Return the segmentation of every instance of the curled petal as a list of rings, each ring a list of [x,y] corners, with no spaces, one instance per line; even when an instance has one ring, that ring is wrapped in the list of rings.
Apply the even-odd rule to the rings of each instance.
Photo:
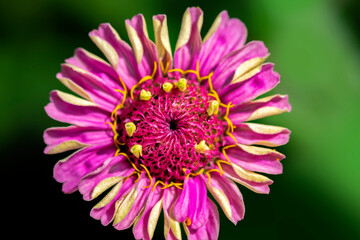
[[[94,171],[84,177],[79,184],[79,190],[85,200],[89,201],[95,198],[105,191],[110,187],[119,182],[133,171],[133,169],[127,160],[125,156],[119,155],[120,156],[112,157],[105,161],[103,165]]]
[[[249,102],[237,105],[235,107],[231,108],[230,112],[229,117],[233,124],[240,124],[245,121],[248,121],[263,118],[269,116],[291,111],[291,106],[288,101],[288,95],[274,95]]]
[[[208,217],[208,209],[206,204],[207,194],[206,186],[203,180],[200,176],[197,176],[186,179],[184,182],[184,186],[180,196],[173,208],[175,218],[179,222],[184,222],[187,218],[190,219],[190,228],[196,229],[206,224]]]
[[[235,75],[237,68],[241,66],[245,62],[251,59],[258,58],[264,58],[269,55],[268,50],[265,46],[263,42],[259,41],[252,41],[241,48],[232,52],[225,56],[217,66],[214,71],[213,79],[213,86],[216,91],[221,90],[230,83]]]
[[[165,74],[167,69],[171,69],[172,67],[172,55],[171,48],[168,31],[166,15],[157,15],[153,17],[153,23],[155,39],[155,42],[157,49],[160,65],[161,63]]]
[[[207,204],[209,212],[209,216],[206,225],[203,226],[195,230],[190,228],[189,228],[184,224],[185,231],[187,232],[188,238],[190,240],[218,240],[220,222],[219,215],[217,208],[217,207],[208,197],[207,199]]]
[[[223,210],[225,214],[228,218],[231,221],[235,224],[244,218],[245,210],[242,196],[238,188],[235,183],[223,176],[219,176],[219,174],[215,172],[210,173],[211,181],[207,182],[206,183],[209,190],[212,194]]]
[[[182,23],[180,31],[175,50],[174,59],[175,64],[175,68],[186,69],[196,69],[196,64],[200,54],[202,42],[200,33],[203,21],[203,13],[200,8],[191,7],[186,10],[183,16]]]
[[[153,42],[149,39],[145,20],[142,14],[135,15],[131,20],[126,20],[126,27],[129,37],[130,41],[132,45],[138,67],[139,72],[141,77],[147,76],[152,74],[154,67],[154,62],[158,62],[158,56],[156,46]],[[157,72],[161,72],[159,68],[157,68]]]
[[[113,140],[107,131],[108,127],[104,124],[97,127],[79,127],[75,126],[51,128],[47,129],[44,133],[44,140],[47,145],[44,151],[47,154],[53,154],[80,148],[85,146],[98,144],[105,143],[109,143]]]
[[[133,52],[130,46],[126,42],[122,40],[118,34],[112,27],[109,23],[101,24],[97,30],[93,30],[89,35],[93,41],[100,49],[104,54],[118,74],[124,81],[127,87],[130,88],[137,83],[137,81],[140,77],[140,76],[137,70],[136,60]]]
[[[259,73],[248,79],[234,84],[229,85],[220,91],[220,99],[226,103],[231,101],[234,104],[240,104],[251,100],[262,94],[267,92],[276,86],[279,82],[280,77],[278,73],[273,70],[274,65],[270,63],[263,65]]]
[[[52,118],[59,121],[80,126],[95,126],[103,125],[109,118],[109,113],[106,111],[101,109],[93,103],[88,101],[60,91],[52,91],[50,94],[50,102],[45,108],[46,113]]]
[[[68,157],[60,161],[55,165],[54,170],[54,178],[59,182],[63,183],[63,187],[62,190],[66,193],[71,193],[77,190],[81,178],[90,173],[102,165],[104,161],[113,156],[115,150],[116,150],[112,143],[107,145],[99,145],[89,146],[77,151]]]
[[[229,53],[242,47],[246,40],[247,35],[247,31],[245,25],[238,19],[230,19],[227,11],[222,11],[217,17],[209,31],[205,37],[203,41],[203,45],[201,51],[199,59],[199,63],[200,75],[203,76],[208,75],[216,66],[225,55]]]
[[[232,163],[231,165],[226,164],[222,164],[222,168],[225,174],[225,176],[234,181],[244,186],[257,193],[259,193],[268,194],[270,191],[269,186],[274,182],[268,178],[264,176],[247,170],[237,165]]]
[[[280,127],[260,124],[254,123],[241,123],[236,125],[233,134],[238,143],[248,145],[262,145],[272,147],[278,146],[286,144],[289,140],[290,132],[288,129]],[[227,135],[226,140],[229,144],[234,144],[234,140]]]
[[[165,239],[178,239],[178,240],[182,239],[181,234],[182,236],[181,231],[180,224],[175,218],[173,214],[173,207],[176,202],[177,196],[180,194],[178,189],[174,187],[170,188],[168,188],[164,190],[163,208],[164,212],[164,233]]]
[[[282,165],[280,161],[286,157],[284,155],[274,150],[266,148],[237,144],[233,147],[229,148],[225,151],[228,158],[231,162],[238,165],[243,168],[247,170],[267,173],[272,174],[278,174],[282,173]]]

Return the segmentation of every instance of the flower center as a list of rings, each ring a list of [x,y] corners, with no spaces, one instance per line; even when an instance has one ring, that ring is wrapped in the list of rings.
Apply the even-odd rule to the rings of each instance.
[[[132,94],[133,98],[127,98],[117,120],[117,129],[121,151],[127,154],[136,167],[143,165],[148,169],[151,176],[166,183],[175,182],[182,182],[188,173],[195,174],[212,162],[213,158],[218,155],[223,133],[223,124],[217,113],[211,111],[213,102],[207,91],[201,86],[196,78],[189,77],[185,78],[179,73],[173,72],[164,77],[159,77],[155,79],[150,79],[135,88]]]

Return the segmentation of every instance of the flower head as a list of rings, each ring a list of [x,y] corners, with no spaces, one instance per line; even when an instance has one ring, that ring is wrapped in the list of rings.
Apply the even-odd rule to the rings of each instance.
[[[263,63],[269,54],[267,49],[261,41],[254,41],[244,45],[247,35],[245,26],[237,19],[230,19],[226,11],[221,12],[203,40],[200,35],[203,16],[200,8],[189,8],[185,12],[174,56],[171,51],[165,14],[153,17],[155,43],[149,39],[143,15],[138,15],[125,22],[132,48],[122,40],[110,24],[101,24],[99,29],[90,32],[90,37],[105,55],[107,62],[83,49],[76,49],[74,57],[67,59],[57,78],[79,97],[59,91],[50,92],[50,102],[45,108],[48,115],[56,120],[72,124],[67,127],[50,128],[45,131],[44,138],[47,145],[45,153],[52,154],[79,149],[68,157],[58,162],[54,169],[54,178],[63,184],[63,192],[69,193],[79,190],[86,201],[104,195],[91,211],[91,216],[105,225],[112,223],[115,228],[120,230],[132,226],[135,239],[152,239],[157,221],[162,210],[165,218],[165,238],[181,239],[181,222],[189,239],[217,239],[219,230],[219,215],[216,205],[206,196],[210,192],[229,219],[235,224],[244,217],[244,205],[241,193],[234,181],[258,193],[269,193],[270,179],[258,173],[281,174],[284,155],[268,147],[283,145],[289,140],[290,131],[285,128],[247,122],[291,110],[287,96],[277,95],[254,99],[275,87],[279,82],[279,74],[274,72],[272,63]]]

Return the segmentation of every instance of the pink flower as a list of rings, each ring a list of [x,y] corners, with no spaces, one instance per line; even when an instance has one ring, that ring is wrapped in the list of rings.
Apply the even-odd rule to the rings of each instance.
[[[103,198],[92,209],[91,216],[105,225],[112,223],[117,230],[133,227],[135,239],[152,239],[161,210],[164,214],[165,239],[181,239],[181,222],[189,239],[217,239],[219,231],[219,214],[216,205],[206,196],[209,190],[228,218],[235,224],[244,217],[245,210],[242,196],[234,181],[258,193],[269,194],[269,186],[273,181],[257,172],[272,174],[282,174],[282,160],[285,156],[275,150],[254,145],[273,147],[288,143],[290,133],[289,129],[247,122],[256,119],[292,110],[286,95],[277,95],[253,100],[275,87],[279,82],[279,74],[273,71],[273,63],[263,63],[269,54],[267,49],[261,41],[255,41],[245,44],[247,30],[239,19],[230,19],[226,11],[221,12],[203,40],[200,35],[203,16],[200,8],[188,8],[185,13],[173,58],[169,41],[166,15],[153,16],[155,43],[149,39],[143,15],[138,15],[125,22],[132,48],[122,40],[110,24],[101,24],[99,29],[90,32],[90,37],[105,55],[107,62],[83,49],[76,49],[74,57],[66,60],[57,78],[79,97],[55,90],[50,93],[50,103],[44,108],[52,119],[71,124],[67,127],[50,128],[45,131],[44,138],[46,144],[45,153],[52,154],[78,149],[68,157],[58,162],[54,169],[54,178],[63,184],[63,192],[70,193],[79,190],[85,200],[91,200],[103,194]]]

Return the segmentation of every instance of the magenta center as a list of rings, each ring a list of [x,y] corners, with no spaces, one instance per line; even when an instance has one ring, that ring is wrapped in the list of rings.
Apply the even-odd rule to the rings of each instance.
[[[149,80],[140,85],[134,92],[134,99],[127,99],[118,120],[120,141],[126,144],[120,148],[127,153],[137,167],[141,164],[145,165],[153,177],[166,183],[175,182],[182,182],[189,171],[195,173],[212,162],[213,158],[219,154],[219,148],[222,141],[223,130],[222,121],[217,114],[209,116],[207,112],[210,102],[215,99],[207,95],[208,93],[199,83],[196,79],[188,77],[186,91],[181,91],[175,86],[181,76],[179,73],[169,73],[168,77]],[[130,138],[126,133],[124,126],[128,122],[133,122],[136,126],[136,130]],[[138,158],[130,152],[130,148],[137,144],[142,146],[142,156]],[[150,100],[140,100],[139,96],[142,89],[150,91],[152,96]],[[209,149],[205,151],[196,150],[195,146],[204,140]],[[165,92],[162,86],[165,82],[172,83],[174,88],[169,92]]]

